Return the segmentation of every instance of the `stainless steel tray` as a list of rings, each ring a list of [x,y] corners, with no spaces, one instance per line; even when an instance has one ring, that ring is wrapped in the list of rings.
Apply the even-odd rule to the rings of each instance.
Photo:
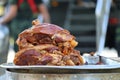
[[[11,72],[24,73],[48,73],[46,74],[51,73],[113,73],[111,72],[116,73],[120,73],[120,62],[114,60],[108,59],[104,57],[101,58],[101,59],[104,64],[102,65],[88,65],[72,66],[47,66],[37,65],[33,66],[35,65],[31,66],[17,66],[12,63],[4,63],[0,65],[0,67],[4,68]]]
[[[71,69],[71,70],[75,69],[73,70],[78,69],[76,70],[81,69],[90,69],[88,70],[95,69],[113,69],[120,68],[120,64],[104,65],[87,65],[73,66],[47,66],[41,65],[37,65],[33,66],[35,65],[31,66],[17,66],[12,63],[4,63],[0,65],[2,68],[11,69],[65,69],[63,70]]]

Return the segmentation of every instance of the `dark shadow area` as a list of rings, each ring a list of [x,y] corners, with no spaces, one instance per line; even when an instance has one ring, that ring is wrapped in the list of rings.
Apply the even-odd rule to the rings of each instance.
[[[119,23],[120,19],[120,15],[119,17],[120,11],[119,5],[120,5],[119,1],[118,0],[114,0],[117,1],[119,2],[116,2],[115,1],[115,6],[111,7],[109,21],[107,31],[106,38],[106,42],[105,46],[110,48],[114,48],[118,51],[119,57],[120,55],[120,34],[119,36],[120,32],[120,21]]]
[[[62,27],[63,27],[66,16],[67,6],[68,8],[68,3],[66,2],[60,2],[59,1],[58,6],[55,7],[51,6],[49,10],[51,18],[51,23],[58,25]]]

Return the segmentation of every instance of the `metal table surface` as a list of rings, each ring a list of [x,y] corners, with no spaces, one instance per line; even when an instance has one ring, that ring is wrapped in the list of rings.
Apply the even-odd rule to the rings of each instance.
[[[7,79],[5,80],[120,80],[120,73],[97,73],[83,74],[27,74],[23,73],[25,74],[18,73],[20,74],[16,73],[7,72],[7,76],[6,77]]]
[[[5,76],[6,80],[120,80],[120,68],[112,69],[114,70],[110,69],[97,69],[96,71],[96,69],[89,72],[79,73],[78,72],[74,73],[66,73],[68,72],[64,73],[59,74],[61,73],[59,73],[55,74],[57,73],[50,74],[52,73],[38,73],[39,71],[37,73],[36,69],[35,72],[32,72],[26,73],[26,69],[24,72],[23,69],[21,73],[20,71],[22,70],[19,71],[19,69],[17,73],[15,69],[15,72],[14,69],[9,68],[12,70],[14,71],[9,71],[10,70],[8,69],[7,68],[6,74]],[[73,71],[73,72],[78,71],[76,70],[74,71],[74,68]],[[83,69],[78,69],[79,71]],[[46,71],[46,69],[42,70],[45,71]],[[118,64],[118,68],[119,66],[120,64]],[[113,62],[114,61],[110,62],[113,63]],[[86,70],[85,68],[84,72]],[[107,61],[106,58],[105,60]]]

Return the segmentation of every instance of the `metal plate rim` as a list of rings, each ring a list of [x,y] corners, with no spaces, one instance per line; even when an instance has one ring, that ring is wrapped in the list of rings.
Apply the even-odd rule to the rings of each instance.
[[[67,69],[65,70],[72,69],[70,70],[77,69],[87,69],[88,71],[88,69],[92,70],[97,69],[120,69],[120,64],[108,65],[87,65],[73,66],[47,66],[37,65],[33,66],[35,65],[31,66],[17,66],[12,63],[4,63],[0,65],[0,67],[7,69],[43,69],[41,68],[46,69]]]

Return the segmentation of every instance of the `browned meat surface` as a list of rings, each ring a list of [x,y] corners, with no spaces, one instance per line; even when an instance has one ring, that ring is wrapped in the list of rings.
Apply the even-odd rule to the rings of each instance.
[[[71,48],[75,48],[74,47],[77,46],[77,41],[76,43],[75,38],[74,36],[70,34],[70,32],[59,27],[55,25],[51,24],[49,24],[45,23],[45,24],[34,25],[33,27],[22,32],[19,36],[17,40],[17,43],[20,49],[22,49],[28,47],[34,46],[42,44],[51,44],[58,45],[60,43],[64,43],[69,41],[69,44]],[[75,43],[71,43],[72,42],[73,42]],[[74,46],[72,45],[74,44]]]
[[[19,34],[17,41],[16,41],[18,45],[19,49],[19,50],[16,54],[14,59],[14,63],[17,65],[49,65],[64,66],[69,65],[67,66],[81,65],[83,64],[83,60],[81,56],[79,51],[75,50],[74,47],[76,47],[78,43],[79,42],[75,41],[75,37],[72,35],[71,35],[69,31],[62,28],[56,25],[52,24],[45,23],[41,24],[40,25],[37,21],[33,22],[33,27],[30,28],[25,30]]]
[[[47,45],[36,46],[31,48],[23,49],[17,52],[15,57],[14,62],[16,65],[56,65],[61,66],[70,65],[70,66],[74,65],[78,65],[83,64],[83,61],[80,60],[82,59],[78,51],[71,52],[70,55],[64,55],[56,46],[52,45],[45,44]]]

